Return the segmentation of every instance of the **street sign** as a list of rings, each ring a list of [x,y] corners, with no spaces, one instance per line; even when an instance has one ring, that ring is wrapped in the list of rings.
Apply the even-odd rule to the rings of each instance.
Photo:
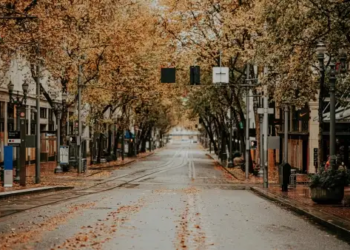
[[[60,164],[69,164],[69,147],[67,146],[60,146]]]
[[[280,149],[280,137],[278,136],[268,136],[268,149]]]
[[[213,67],[213,83],[229,83],[229,68],[227,67]]]
[[[9,131],[8,134],[8,145],[11,146],[19,146],[21,142],[20,131]]]

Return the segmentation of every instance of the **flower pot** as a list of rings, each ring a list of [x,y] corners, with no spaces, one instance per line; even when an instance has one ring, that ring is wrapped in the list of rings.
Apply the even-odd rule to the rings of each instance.
[[[329,204],[335,203],[339,203],[343,200],[344,196],[344,187],[325,188],[319,187],[312,187],[311,190],[311,198],[314,202],[318,203]]]

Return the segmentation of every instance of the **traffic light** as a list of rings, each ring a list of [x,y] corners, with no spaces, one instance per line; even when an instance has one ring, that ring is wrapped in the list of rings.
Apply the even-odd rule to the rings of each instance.
[[[191,66],[190,69],[190,85],[200,85],[200,67],[198,66]]]
[[[256,149],[257,147],[257,141],[253,140],[251,140],[250,143],[250,149]]]
[[[71,136],[69,139],[70,143],[75,144],[77,143],[77,137],[75,136]]]
[[[176,79],[176,69],[174,68],[162,68],[161,71],[161,83],[175,83]]]

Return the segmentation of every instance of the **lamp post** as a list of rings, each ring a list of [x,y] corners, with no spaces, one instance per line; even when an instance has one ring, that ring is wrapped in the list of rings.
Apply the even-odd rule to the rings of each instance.
[[[336,86],[336,65],[333,57],[329,66],[330,67],[329,78],[330,88],[329,86],[330,100],[330,149],[329,153],[330,157],[330,167],[335,170],[336,167],[336,127],[335,129],[336,123],[336,110],[335,112],[336,100],[335,94]],[[324,59],[325,47],[323,43],[319,43],[317,48],[318,52],[317,56],[319,61],[321,76],[321,84],[320,88],[321,88],[320,94],[323,98],[323,93],[321,93],[324,83],[325,68],[324,63]],[[340,65],[339,69],[339,73],[347,73],[347,57],[344,51],[341,49],[339,52]],[[319,114],[319,120],[323,122],[323,114],[322,110],[323,106],[322,107],[320,103]],[[319,165],[323,159],[323,156],[319,158]],[[323,130],[320,125],[320,135]],[[320,148],[319,151],[321,150],[322,155],[322,148]],[[320,145],[323,146],[323,144]]]
[[[233,109],[231,103],[230,106],[230,111],[229,118],[230,116],[229,123],[229,155],[228,164],[228,168],[232,168],[233,166],[233,147],[232,143],[233,131]],[[232,91],[230,88],[231,94],[231,99],[233,96]]]
[[[56,109],[57,127],[57,161],[57,165],[54,171],[56,173],[61,173],[63,172],[60,164],[60,128],[61,126],[60,121],[62,113],[62,109],[60,105],[57,105],[55,109]]]
[[[21,98],[18,90],[15,98],[13,95],[14,85],[11,81],[8,85],[9,95],[9,103],[14,106],[16,106],[16,130],[20,132],[20,125],[19,127],[20,119],[20,108],[25,107],[26,105],[27,95],[29,86],[27,82],[26,81],[25,80],[23,84],[22,83],[23,97]],[[16,149],[16,175],[14,179],[15,181],[19,181],[20,179],[20,151],[18,146]],[[24,167],[26,166],[21,166]]]
[[[329,90],[330,96],[330,165],[333,170],[335,167],[335,163],[336,159],[335,150],[336,139],[335,132],[336,134],[335,127],[335,85],[336,81],[335,70],[335,64],[333,60],[333,58],[330,64],[330,78],[329,76],[330,86]]]
[[[69,119],[68,114],[69,114],[67,106],[67,89],[65,88],[62,93],[62,110],[60,119],[62,119],[62,116],[64,112],[66,115],[67,127],[63,126],[62,125],[63,130],[62,133],[63,141],[63,145],[67,145],[67,139],[69,128]]]
[[[325,75],[324,60],[325,59],[324,54],[326,52],[326,48],[324,44],[320,41],[317,45],[317,58],[319,62],[319,69],[321,77],[320,76],[320,81],[319,102],[318,114],[319,120],[319,125],[318,146],[318,166],[322,166],[321,165],[323,161],[323,105],[324,107],[323,102]],[[315,166],[316,168],[317,170],[317,166]]]

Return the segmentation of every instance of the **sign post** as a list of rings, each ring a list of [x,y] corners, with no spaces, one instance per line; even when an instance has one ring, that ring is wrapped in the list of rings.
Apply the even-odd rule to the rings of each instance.
[[[263,172],[264,188],[268,188],[268,138],[268,130],[269,126],[268,121],[268,115],[274,113],[273,109],[268,107],[268,97],[264,97],[263,100],[263,108],[259,108],[258,110],[258,114],[263,114],[263,136],[264,140],[263,144],[262,142],[260,143],[264,145],[263,163],[262,161]]]
[[[4,187],[12,187],[13,185],[13,146],[4,146]]]
[[[26,139],[26,126],[25,107],[21,107],[20,114],[20,185],[25,187],[26,183]]]
[[[8,134],[8,145],[11,146],[18,147],[20,145],[21,141],[20,131],[9,131]]]

